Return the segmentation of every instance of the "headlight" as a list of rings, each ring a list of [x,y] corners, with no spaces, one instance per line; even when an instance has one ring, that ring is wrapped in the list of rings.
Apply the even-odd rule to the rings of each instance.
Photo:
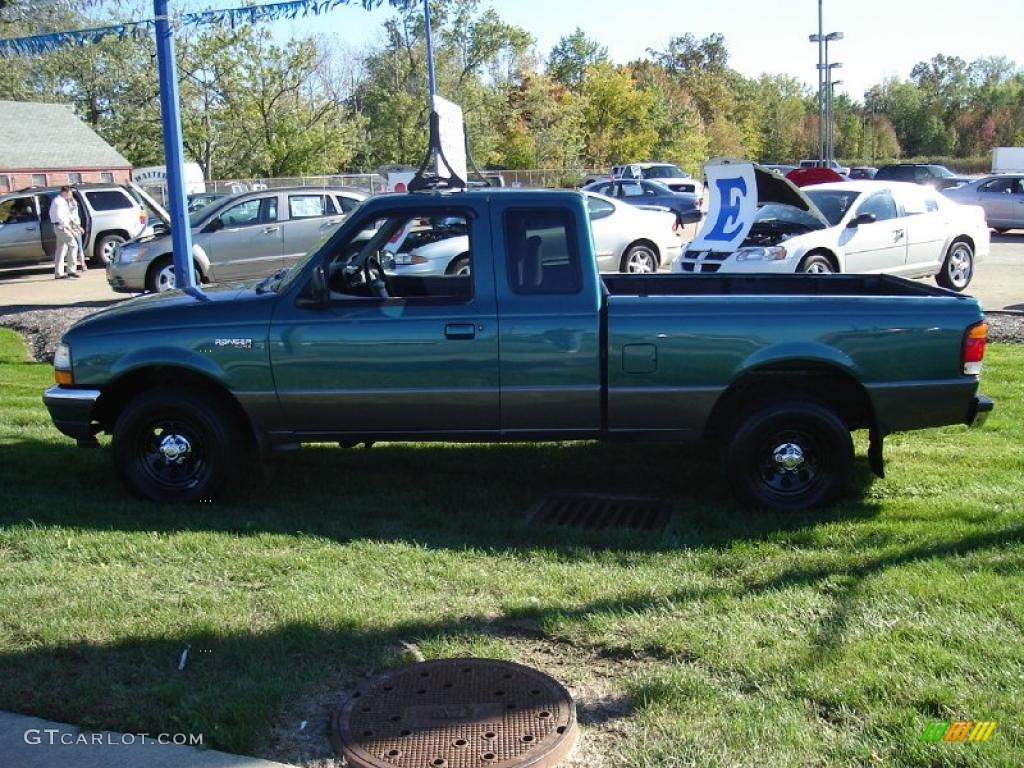
[[[148,243],[128,243],[121,246],[115,251],[113,263],[126,264],[136,262],[145,258],[152,244]]]
[[[420,254],[415,254],[406,252],[408,253],[397,253],[394,257],[394,264],[397,266],[409,266],[427,263],[428,259]]]
[[[55,347],[54,362],[54,374],[55,382],[60,385],[73,385],[72,364],[71,350],[67,344],[61,342]]]
[[[785,248],[781,246],[769,246],[767,247],[754,247],[742,248],[736,251],[736,257],[737,261],[780,261],[786,259],[788,254]]]

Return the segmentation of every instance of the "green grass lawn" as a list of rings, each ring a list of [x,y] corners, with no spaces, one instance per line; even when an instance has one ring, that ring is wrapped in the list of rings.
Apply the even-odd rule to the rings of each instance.
[[[381,445],[370,449],[312,449],[282,457],[269,480],[253,467],[251,483],[222,504],[164,508],[128,498],[113,476],[107,450],[80,451],[52,427],[40,399],[51,369],[26,361],[23,343],[12,331],[0,332],[0,708],[89,726],[131,731],[204,733],[206,745],[298,761],[322,757],[329,748],[289,740],[303,718],[323,726],[326,708],[358,680],[400,662],[402,642],[416,643],[428,657],[487,655],[538,666],[566,681],[577,698],[585,731],[574,764],[620,766],[1020,766],[1024,749],[1024,347],[991,346],[982,389],[999,403],[983,430],[954,427],[892,437],[887,441],[888,479],[871,481],[860,436],[855,488],[843,503],[823,512],[793,516],[751,515],[736,508],[705,452],[663,446],[566,444],[527,446]],[[534,501],[555,489],[651,494],[673,501],[674,513],[667,531],[657,534],[588,533],[532,528],[522,517]],[[918,738],[930,720],[996,720],[999,725],[986,743],[923,743]],[[193,648],[184,673],[175,669],[184,646]]]

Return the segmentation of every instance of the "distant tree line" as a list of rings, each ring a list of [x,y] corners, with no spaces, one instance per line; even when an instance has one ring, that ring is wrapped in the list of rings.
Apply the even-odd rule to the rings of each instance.
[[[708,156],[731,155],[782,163],[816,155],[818,131],[816,94],[797,79],[779,74],[747,78],[732,68],[723,36],[673,36],[663,49],[649,49],[645,58],[622,65],[613,64],[605,47],[577,28],[541,57],[529,32],[510,24],[478,0],[440,0],[432,11],[438,91],[463,106],[473,155],[481,167],[564,169],[568,178],[581,168],[603,168],[615,162],[643,159],[670,160],[695,173]],[[211,178],[289,176],[370,170],[389,163],[418,163],[426,149],[427,83],[423,17],[416,4],[384,21],[379,42],[361,51],[320,36],[277,40],[266,27],[183,29],[177,41],[185,148]],[[840,94],[835,100],[837,155],[850,163],[874,163],[904,157],[976,158],[1001,145],[1024,145],[1024,69],[1006,57],[987,57],[971,62],[943,54],[913,67],[907,79],[889,79],[868,89],[861,102]],[[138,166],[163,163],[154,44],[149,36],[58,50],[39,57],[4,61],[0,69],[0,99],[69,101],[79,115]],[[0,7],[0,37],[108,23],[145,14],[145,7],[113,2],[49,2],[41,12],[25,13],[27,3],[8,1]]]

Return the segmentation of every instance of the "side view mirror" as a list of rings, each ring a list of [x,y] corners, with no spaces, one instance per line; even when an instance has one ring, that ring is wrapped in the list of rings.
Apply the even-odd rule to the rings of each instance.
[[[220,217],[216,217],[208,223],[204,229],[204,231],[209,232],[215,232],[220,230],[224,228],[224,222]]]
[[[855,228],[861,225],[868,224],[876,222],[877,218],[873,213],[861,213],[850,220],[847,226],[850,228]]]
[[[328,303],[329,295],[329,289],[325,271],[323,265],[319,264],[314,269],[309,283],[306,289],[297,301],[297,306],[316,308],[323,307]]]

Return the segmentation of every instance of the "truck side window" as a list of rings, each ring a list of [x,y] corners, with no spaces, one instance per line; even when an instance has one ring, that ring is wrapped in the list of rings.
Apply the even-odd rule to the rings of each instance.
[[[473,251],[468,217],[455,212],[420,212],[407,210],[378,218],[340,246],[327,266],[329,288],[338,299],[353,298],[441,300],[452,303],[469,301],[473,297],[472,274]]]
[[[102,190],[100,191],[86,191],[85,196],[93,210],[98,211],[105,211],[129,209],[133,207],[133,202],[129,196],[118,190]]]
[[[579,253],[575,238],[575,222],[571,211],[564,209],[545,209],[541,210],[512,210],[505,214],[505,235],[509,284],[514,293],[525,295],[552,294],[577,294],[582,289],[582,276]]]

